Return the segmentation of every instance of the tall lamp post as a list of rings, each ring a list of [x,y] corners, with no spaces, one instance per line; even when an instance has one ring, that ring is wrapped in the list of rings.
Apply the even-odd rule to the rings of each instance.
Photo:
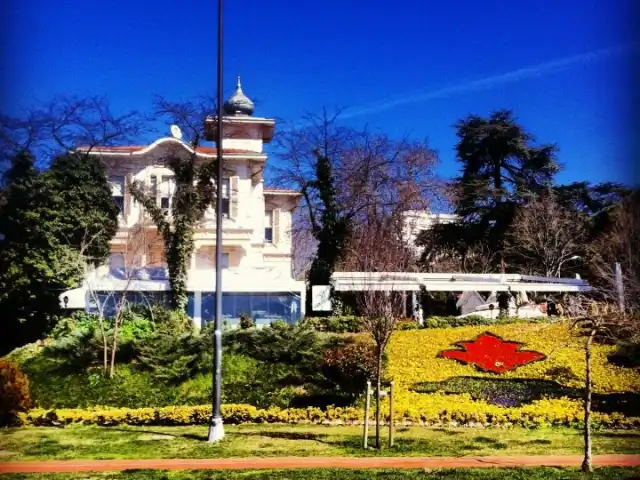
[[[222,197],[221,192],[223,169],[222,127],[223,107],[223,0],[218,0],[218,40],[217,63],[217,119],[216,142],[217,163],[216,172],[216,244],[215,251],[216,257],[215,270],[216,286],[214,330],[213,390],[212,413],[208,437],[208,442],[216,442],[224,438],[224,430],[221,412],[222,349],[222,218]]]

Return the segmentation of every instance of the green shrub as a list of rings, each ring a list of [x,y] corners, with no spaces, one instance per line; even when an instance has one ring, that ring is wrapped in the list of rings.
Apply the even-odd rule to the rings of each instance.
[[[353,398],[362,394],[366,386],[366,381],[376,378],[377,364],[376,347],[371,342],[357,341],[352,341],[345,344],[328,349],[325,353],[321,364],[322,372],[327,379],[334,384],[335,390]]]
[[[232,353],[245,354],[258,360],[270,363],[283,363],[300,367],[304,369],[314,369],[321,357],[324,349],[324,341],[315,331],[304,325],[298,325],[290,326],[285,323],[274,323],[268,327],[258,330],[237,330],[226,333],[224,339],[224,343]]]
[[[294,366],[278,363],[270,363],[260,362],[248,356],[226,352],[223,355],[222,400],[226,403],[244,403],[264,408],[275,406],[280,407],[287,407],[295,397],[303,393],[297,370]],[[212,384],[212,374],[208,372],[198,374],[175,387],[174,399],[176,404],[195,405],[204,404],[211,400]]]
[[[245,330],[254,327],[254,322],[252,317],[248,314],[241,314],[240,317],[240,328]]]
[[[495,318],[496,319],[487,318],[477,315],[471,315],[466,317],[446,316],[447,317],[432,316],[425,319],[424,324],[424,328],[450,328],[466,326],[476,326],[487,325],[506,324],[522,322],[527,322],[531,323],[538,322],[545,322],[549,320],[546,317],[522,319],[517,317]]]
[[[415,330],[421,328],[420,324],[415,320],[413,319],[402,319],[397,322],[396,329],[399,330]]]
[[[23,412],[31,408],[31,400],[29,386],[29,382],[26,376],[15,363],[5,360],[0,360],[0,425],[4,426],[13,422],[18,412]]]
[[[84,311],[78,311],[73,313],[70,317],[63,318],[58,321],[51,331],[49,337],[52,339],[57,340],[70,335],[78,330],[88,331],[93,329],[97,323],[97,319],[95,315]]]
[[[305,317],[301,324],[322,332],[339,333],[357,333],[362,331],[362,321],[361,317],[350,315],[345,315],[341,316],[317,317]]]
[[[105,377],[101,367],[93,367],[87,370],[70,372],[49,358],[40,358],[36,361],[29,362],[24,368],[30,379],[31,393],[34,405],[43,408],[84,408],[99,405],[112,405],[122,407],[144,407],[170,404],[175,402],[175,392],[173,388],[168,388],[156,380],[150,372],[141,372],[131,365],[120,365],[116,371],[116,375],[112,378]]]
[[[138,361],[141,369],[150,372],[155,379],[166,384],[176,385],[192,377],[204,369],[211,369],[210,363],[206,366],[206,358],[210,356],[204,347],[208,343],[200,335],[189,332],[177,334],[160,330],[153,336],[148,338],[139,344]]]

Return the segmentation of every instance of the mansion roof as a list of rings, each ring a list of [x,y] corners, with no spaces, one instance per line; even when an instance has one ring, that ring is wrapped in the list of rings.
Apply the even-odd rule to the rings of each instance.
[[[102,146],[80,146],[75,150],[90,154],[115,155],[143,155],[151,151],[160,146],[167,145],[180,146],[190,153],[196,153],[205,156],[212,156],[217,154],[217,148],[213,147],[199,146],[194,149],[189,145],[181,140],[171,137],[165,137],[157,140],[149,145]],[[264,154],[249,150],[241,149],[224,149],[223,154],[252,157],[265,157]]]

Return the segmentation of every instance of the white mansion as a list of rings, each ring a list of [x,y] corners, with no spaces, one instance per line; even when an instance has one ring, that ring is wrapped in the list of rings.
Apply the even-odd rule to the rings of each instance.
[[[263,173],[267,158],[262,146],[272,140],[275,120],[253,116],[254,104],[243,94],[239,81],[236,92],[224,105],[225,112],[222,144],[225,176],[222,188],[224,217],[223,224],[223,268],[222,279],[224,320],[235,325],[241,315],[251,315],[259,325],[278,319],[294,322],[304,314],[305,283],[292,278],[291,224],[293,211],[299,202],[300,194],[294,191],[265,186]],[[99,157],[106,169],[114,198],[121,210],[119,230],[113,239],[109,263],[88,273],[81,288],[66,292],[59,297],[67,308],[95,309],[98,301],[112,305],[123,295],[136,303],[160,299],[169,288],[163,244],[148,214],[130,195],[127,187],[134,181],[143,182],[156,197],[157,205],[166,209],[171,205],[174,186],[173,173],[162,161],[169,155],[195,156],[198,163],[216,158],[216,148],[198,146],[195,151],[180,139],[168,137],[159,139],[149,146],[95,147],[85,153]],[[210,206],[194,235],[195,246],[188,269],[189,315],[197,326],[212,320],[215,310],[215,210]],[[215,117],[207,120],[208,136],[215,130]]]

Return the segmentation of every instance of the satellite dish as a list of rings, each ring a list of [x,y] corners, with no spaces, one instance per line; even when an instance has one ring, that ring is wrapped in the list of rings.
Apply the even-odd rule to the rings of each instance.
[[[181,140],[183,135],[182,134],[181,129],[176,125],[171,125],[170,129],[173,137],[179,140]]]

